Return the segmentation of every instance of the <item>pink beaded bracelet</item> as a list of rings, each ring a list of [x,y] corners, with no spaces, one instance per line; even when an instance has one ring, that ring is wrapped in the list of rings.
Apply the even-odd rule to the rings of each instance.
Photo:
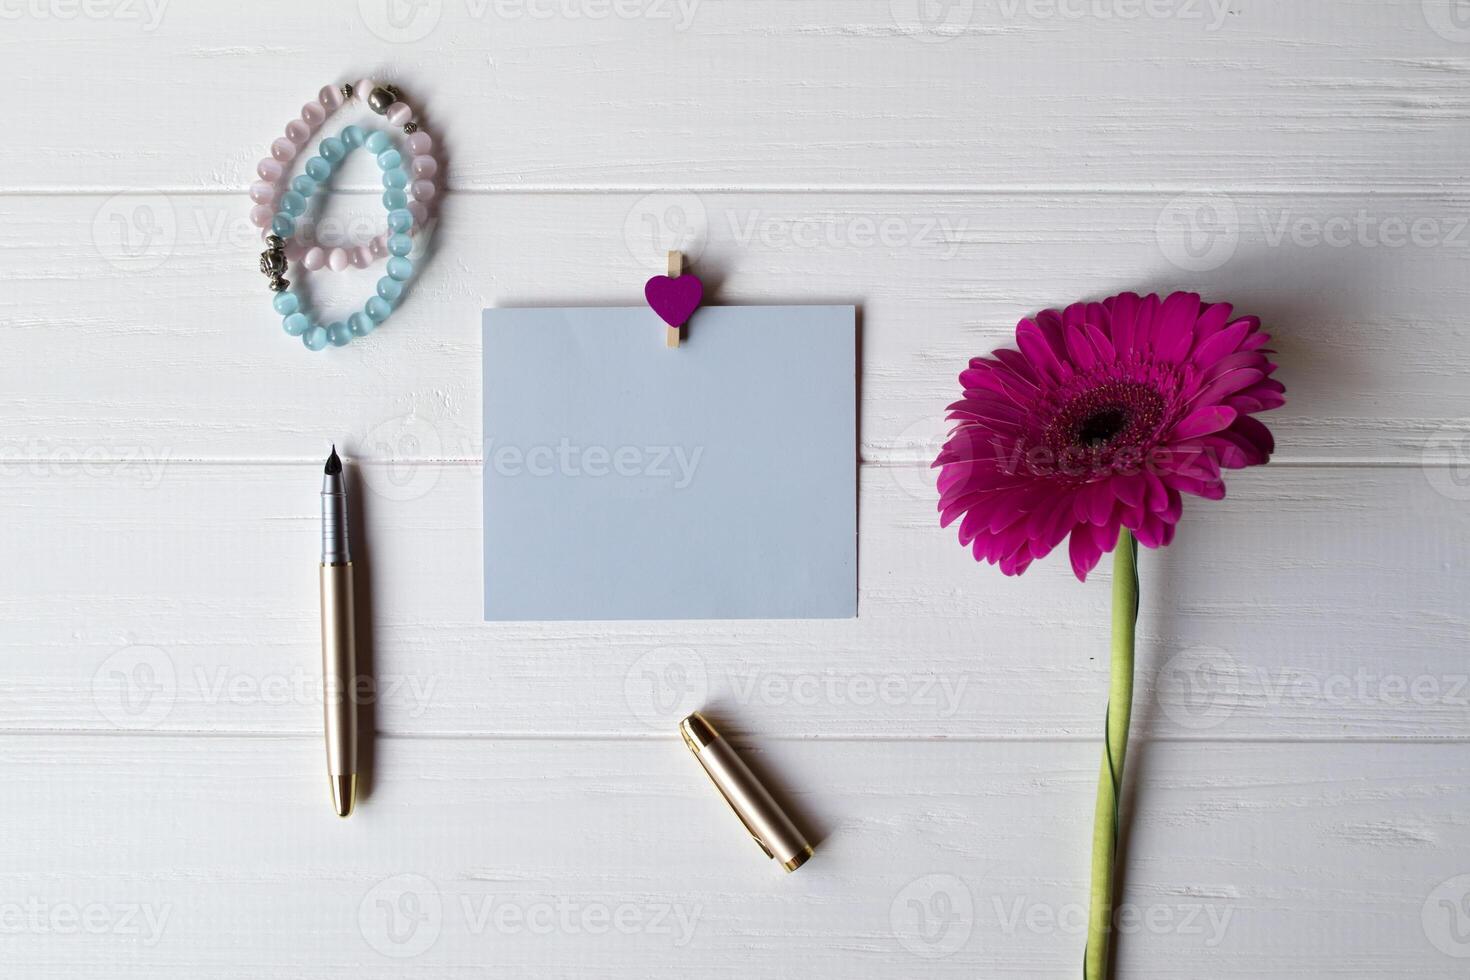
[[[411,183],[405,189],[411,198],[407,206],[414,216],[413,233],[428,225],[429,203],[436,197],[438,162],[432,154],[433,139],[419,128],[412,109],[403,102],[396,87],[365,78],[352,85],[322,87],[316,100],[304,105],[298,118],[286,124],[285,135],[272,141],[269,157],[261,160],[255,169],[259,178],[248,191],[254,205],[250,213],[251,222],[261,229],[262,238],[271,233],[271,223],[284,193],[291,164],[326,120],[355,95],[406,136],[404,156]],[[299,261],[305,269],[340,271],[349,267],[364,268],[387,255],[388,231],[374,237],[366,245],[325,247],[297,237],[287,243],[285,257],[290,261]]]

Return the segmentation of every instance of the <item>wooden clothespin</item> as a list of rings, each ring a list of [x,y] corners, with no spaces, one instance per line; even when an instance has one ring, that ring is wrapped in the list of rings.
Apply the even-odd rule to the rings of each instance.
[[[668,252],[667,261],[667,278],[677,281],[683,274],[683,255],[681,251],[673,250]],[[666,346],[670,348],[676,348],[680,345],[682,324],[672,324],[667,327],[666,334]]]
[[[656,276],[648,280],[645,286],[645,298],[651,308],[666,324],[666,347],[677,348],[681,340],[681,329],[697,309],[702,299],[703,286],[698,277],[684,272],[684,257],[681,251],[668,251],[668,276]]]

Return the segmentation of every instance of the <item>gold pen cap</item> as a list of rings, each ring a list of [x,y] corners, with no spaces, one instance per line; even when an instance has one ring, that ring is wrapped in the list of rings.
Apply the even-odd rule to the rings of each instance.
[[[812,856],[814,850],[729,744],[702,714],[695,712],[680,722],[679,729],[687,745],[751,836],[767,855],[779,861],[788,872],[794,871]]]

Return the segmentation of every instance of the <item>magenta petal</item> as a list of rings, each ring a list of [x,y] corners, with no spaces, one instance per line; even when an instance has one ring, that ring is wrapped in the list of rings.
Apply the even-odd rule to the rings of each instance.
[[[1065,340],[1069,357],[1078,367],[1083,372],[1090,371],[1097,362],[1097,354],[1085,334],[1085,324],[1068,326],[1065,333]]]
[[[1241,415],[1232,424],[1231,429],[1253,443],[1261,452],[1264,456],[1269,457],[1275,448],[1274,439],[1268,428],[1258,420],[1249,416]]]
[[[1157,516],[1149,515],[1139,526],[1134,529],[1134,535],[1142,546],[1152,548],[1158,548],[1161,544],[1164,524]]]
[[[1176,424],[1167,437],[1172,441],[1190,439],[1216,432],[1228,426],[1235,420],[1237,413],[1234,409],[1221,405],[1212,405],[1198,409]]]
[[[1133,293],[1125,293],[1113,298],[1110,308],[1111,320],[1109,334],[1115,350],[1121,352],[1132,350],[1135,346],[1136,324],[1141,302],[1140,297]]]
[[[1017,351],[1006,349],[1000,349],[995,352],[995,357],[1007,370],[1001,373],[1001,378],[1003,382],[1007,380],[1006,375],[1021,380],[1034,389],[1037,381],[1037,376],[1029,361],[1024,355]]]
[[[1133,348],[1138,351],[1153,351],[1155,346],[1162,302],[1157,295],[1151,294],[1143,298],[1138,308],[1133,337]]]
[[[1193,343],[1195,323],[1198,315],[1200,300],[1198,294],[1174,293],[1163,303],[1160,326],[1156,331],[1155,349],[1162,360],[1176,364],[1183,361]]]
[[[1192,358],[1193,362],[1202,368],[1206,368],[1218,360],[1235,352],[1246,335],[1248,327],[1244,322],[1237,322],[1204,339],[1197,348]]]
[[[1178,490],[1171,488],[1166,488],[1168,503],[1165,507],[1157,512],[1158,518],[1165,523],[1177,523],[1182,513],[1182,498]]]
[[[1130,507],[1142,506],[1147,492],[1147,484],[1143,475],[1132,475],[1134,476],[1117,477],[1112,480],[1112,488],[1117,497],[1121,502]]]
[[[1145,470],[1144,477],[1147,483],[1147,494],[1145,502],[1146,509],[1151,512],[1157,512],[1161,510],[1167,505],[1168,499],[1167,489],[1158,474],[1150,470]]]
[[[1088,519],[1091,524],[1099,526],[1106,524],[1112,519],[1117,499],[1110,480],[1103,480],[1092,485],[1088,494]]]
[[[1198,316],[1194,331],[1196,340],[1200,341],[1212,337],[1226,327],[1230,320],[1230,316],[1233,311],[1232,305],[1228,303],[1217,303],[1215,304],[1206,304]]]
[[[1116,359],[1116,352],[1112,343],[1102,328],[1089,322],[1086,326],[1087,337],[1096,351],[1100,359],[1106,363],[1113,363]]]
[[[1039,376],[1059,382],[1062,378],[1061,364],[1056,353],[1052,348],[1039,325],[1032,320],[1023,320],[1018,326],[1016,334],[1018,345]]]
[[[1260,352],[1238,351],[1235,353],[1226,355],[1207,367],[1201,367],[1201,385],[1206,384],[1231,371],[1245,367],[1249,367],[1266,373],[1267,368],[1275,368]]]
[[[1264,375],[1258,370],[1251,368],[1242,368],[1228,373],[1213,381],[1202,391],[1195,395],[1190,402],[1202,405],[1216,404],[1236,392],[1249,387],[1263,379]]]
[[[1079,580],[1085,582],[1087,575],[1099,562],[1102,551],[1095,543],[1088,526],[1080,526],[1072,531],[1069,547],[1069,554],[1074,572]]]

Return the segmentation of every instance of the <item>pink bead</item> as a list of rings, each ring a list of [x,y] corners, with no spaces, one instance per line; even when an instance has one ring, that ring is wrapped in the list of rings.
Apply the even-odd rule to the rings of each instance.
[[[426,202],[430,200],[434,197],[436,189],[433,182],[426,180],[417,180],[412,183],[411,188],[413,196],[417,200]]]
[[[385,114],[387,122],[398,129],[413,119],[412,109],[407,105],[401,102],[395,102],[389,106]]]
[[[321,269],[326,262],[326,253],[323,248],[317,246],[313,246],[306,251],[302,258],[302,264],[307,270],[314,271]]]
[[[314,131],[324,123],[327,115],[326,110],[317,102],[311,102],[304,105],[301,112],[301,119]]]
[[[411,162],[412,171],[415,177],[430,179],[434,177],[438,170],[437,160],[433,156],[421,155],[413,158]]]
[[[373,256],[370,250],[367,246],[358,246],[350,252],[351,264],[356,268],[362,269],[370,266],[373,261]]]
[[[406,144],[413,155],[427,155],[432,150],[433,144],[432,138],[426,132],[418,131],[408,137]]]
[[[271,153],[273,158],[281,163],[290,163],[294,158],[298,148],[296,143],[286,137],[276,138],[271,145]]]
[[[276,186],[273,182],[259,181],[252,184],[249,192],[252,200],[261,205],[269,205],[274,203],[276,194]]]
[[[382,234],[370,240],[368,247],[371,255],[376,257],[380,257],[386,254],[386,238]]]
[[[407,208],[413,216],[414,222],[413,232],[416,232],[427,224],[428,216],[428,208],[424,202],[417,200],[409,201]]]
[[[333,247],[327,255],[327,264],[332,271],[341,271],[347,268],[350,263],[350,261],[347,251],[341,247]]]
[[[256,170],[257,175],[263,180],[273,183],[279,182],[284,174],[282,163],[274,159],[263,159],[258,164]]]
[[[298,118],[288,123],[285,128],[285,137],[299,147],[305,145],[310,139],[311,131],[307,124]]]
[[[375,81],[369,78],[361,78],[354,85],[354,96],[365,104],[369,95],[377,85]]]
[[[274,216],[274,210],[269,206],[264,204],[260,204],[251,209],[250,216],[251,223],[258,227],[263,228],[269,227]]]
[[[295,239],[291,239],[286,243],[285,250],[285,254],[288,260],[292,262],[299,262],[303,256],[305,249],[303,245]]]
[[[340,89],[334,85],[327,85],[322,88],[318,95],[318,101],[329,113],[340,107],[344,101]]]

